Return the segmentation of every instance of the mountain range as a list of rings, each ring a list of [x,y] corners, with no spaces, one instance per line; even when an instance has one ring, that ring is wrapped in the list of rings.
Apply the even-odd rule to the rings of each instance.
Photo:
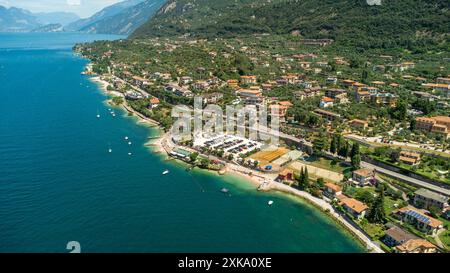
[[[448,0],[398,0],[392,1],[382,0],[380,5],[374,5],[366,0],[254,0],[169,0],[150,20],[135,31],[130,37],[135,38],[188,35],[205,38],[244,35],[257,33],[280,34],[297,33],[300,37],[311,38],[327,38],[332,39],[341,44],[356,45],[375,48],[405,45],[411,41],[419,42],[423,41],[448,39],[448,27],[450,23],[450,5]]]
[[[0,5],[0,32],[27,32],[32,31],[36,29],[44,27],[46,25],[53,25],[57,24],[62,26],[69,23],[79,19],[77,15],[73,13],[62,12],[38,13],[33,13],[27,10],[13,7],[9,8],[4,7]]]
[[[116,34],[127,35],[131,33],[136,29],[147,21],[152,15],[156,13],[159,9],[167,0],[129,0],[110,6],[95,14],[91,17],[86,19],[82,19],[73,23],[66,27],[67,30],[77,31],[91,33]]]
[[[56,31],[79,32],[91,33],[114,34],[128,35],[148,20],[151,16],[155,14],[167,0],[126,0],[104,8],[90,17],[81,19],[74,13],[61,12],[43,13],[33,13],[27,10],[14,7],[8,8],[0,6],[0,32],[52,32]]]

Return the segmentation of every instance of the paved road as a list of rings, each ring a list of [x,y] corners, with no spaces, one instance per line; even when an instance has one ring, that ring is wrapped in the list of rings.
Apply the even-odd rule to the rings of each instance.
[[[375,169],[377,172],[389,175],[396,178],[419,187],[424,188],[443,194],[447,196],[450,196],[450,190],[431,184],[411,177],[400,174],[396,172],[385,169],[371,164],[363,161],[364,162],[361,162],[362,167],[370,169]]]

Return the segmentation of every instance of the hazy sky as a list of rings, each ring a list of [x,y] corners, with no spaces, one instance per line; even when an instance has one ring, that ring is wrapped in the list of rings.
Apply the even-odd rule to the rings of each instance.
[[[12,6],[27,9],[34,12],[64,11],[77,13],[81,17],[88,17],[98,11],[105,7],[115,3],[123,1],[124,0],[0,0],[0,5],[10,7]]]

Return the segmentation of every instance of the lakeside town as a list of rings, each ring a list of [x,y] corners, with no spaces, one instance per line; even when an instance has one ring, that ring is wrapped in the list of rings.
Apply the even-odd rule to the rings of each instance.
[[[447,57],[437,53],[427,55],[376,53],[366,55],[335,51],[331,39],[300,39],[293,33],[289,37],[257,35],[235,39],[222,39],[208,40],[187,38],[171,39],[122,40],[114,43],[104,42],[76,46],[75,50],[92,61],[84,73],[98,76],[111,96],[111,103],[123,106],[132,113],[161,127],[165,132],[157,142],[170,156],[187,162],[193,166],[222,173],[231,172],[240,173],[255,182],[260,190],[280,190],[304,197],[338,220],[373,252],[425,253],[448,252],[450,248],[450,210],[449,206],[450,186],[449,159],[450,155],[450,70]],[[280,138],[280,145],[272,146],[264,141],[224,134],[209,134],[198,137],[175,138],[170,132],[175,120],[171,115],[172,107],[182,104],[192,108],[195,96],[203,97],[203,108],[212,103],[224,108],[228,105],[267,107],[280,121],[280,132],[265,131]]]

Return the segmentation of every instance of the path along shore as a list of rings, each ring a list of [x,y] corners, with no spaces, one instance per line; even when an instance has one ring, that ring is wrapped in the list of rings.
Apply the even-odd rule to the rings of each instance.
[[[365,245],[368,251],[374,253],[383,253],[385,252],[359,229],[345,219],[328,203],[324,200],[313,196],[306,192],[301,191],[288,185],[277,182],[274,181],[275,177],[274,175],[262,173],[233,163],[228,163],[226,166],[226,171],[242,177],[253,184],[259,189],[266,191],[274,190],[290,194],[294,196],[302,198],[323,211],[325,213],[333,218],[339,224],[347,230],[362,243]],[[152,145],[168,155],[173,149],[177,147],[171,140],[169,132],[159,138],[152,141]],[[133,109],[126,102],[122,105],[125,110],[134,115],[139,119],[139,122],[148,124],[152,126],[159,126],[158,122],[144,116]],[[100,85],[102,91],[108,95],[115,95],[113,90],[112,92],[107,90],[108,82],[104,81],[99,77],[94,77],[90,79]]]

